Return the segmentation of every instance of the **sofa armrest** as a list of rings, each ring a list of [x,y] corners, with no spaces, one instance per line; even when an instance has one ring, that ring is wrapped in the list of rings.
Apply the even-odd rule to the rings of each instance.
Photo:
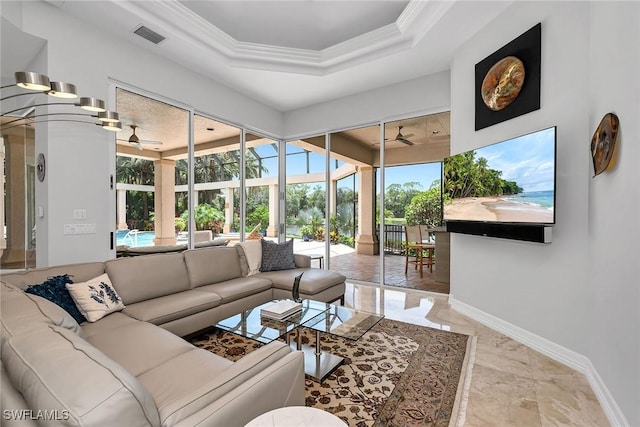
[[[231,391],[201,410],[176,423],[174,427],[212,427],[216,426],[239,427],[243,426],[258,416],[271,410],[287,406],[305,406],[305,389],[304,356],[302,352],[296,351],[288,354],[266,369],[237,386]]]
[[[245,414],[250,414],[248,421],[259,414],[255,408],[266,405],[273,409],[291,401],[304,404],[304,358],[302,352],[292,352],[289,346],[279,341],[275,341],[248,354],[228,368],[212,381],[198,385],[187,395],[171,403],[160,410],[163,425],[173,425],[179,422],[184,425],[196,425],[184,421],[199,413],[207,414],[205,418],[215,412],[221,411],[232,414],[230,424],[222,422],[215,416],[215,425],[239,424],[237,420],[242,419]],[[254,384],[260,384],[261,380],[263,384],[262,389],[263,395],[258,399],[244,395],[235,395],[235,391],[252,389]],[[219,401],[228,395],[232,395],[230,406],[226,407]],[[266,400],[258,405],[260,399]]]
[[[294,254],[294,260],[297,268],[310,268],[311,266],[311,260],[309,256],[308,255],[300,254]]]

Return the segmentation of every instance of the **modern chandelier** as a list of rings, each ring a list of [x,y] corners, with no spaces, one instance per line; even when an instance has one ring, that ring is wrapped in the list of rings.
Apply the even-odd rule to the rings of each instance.
[[[14,119],[0,123],[0,129],[6,130],[13,127],[53,121],[83,123],[99,125],[106,130],[119,132],[122,128],[117,112],[106,110],[104,101],[100,99],[87,97],[81,97],[75,102],[63,102],[64,99],[74,99],[78,98],[76,86],[70,83],[51,81],[48,76],[38,73],[21,71],[15,73],[15,84],[0,87],[0,89],[4,89],[17,86],[28,91],[2,97],[0,101],[27,95],[33,95],[34,91],[60,99],[60,102],[49,102],[30,104],[1,113],[0,117],[17,117]],[[37,114],[34,108],[43,106],[75,106],[95,114],[88,114],[80,112],[62,112]],[[64,116],[76,116],[97,118],[98,121],[87,121],[70,118]]]

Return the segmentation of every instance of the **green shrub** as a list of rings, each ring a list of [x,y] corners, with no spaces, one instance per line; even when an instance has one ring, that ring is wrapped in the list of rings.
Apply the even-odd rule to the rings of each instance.
[[[200,204],[196,206],[194,213],[194,219],[196,227],[196,230],[211,230],[215,233],[219,233],[221,231],[224,220],[224,213],[216,209],[212,206],[208,204]],[[185,225],[189,217],[189,210],[182,212],[181,218],[185,220]]]
[[[184,218],[180,217],[176,217],[174,220],[174,224],[176,233],[184,231],[187,227],[187,222]]]
[[[310,225],[306,225],[300,228],[300,232],[303,237],[306,236],[307,236],[310,238],[314,237],[314,233],[312,228]]]

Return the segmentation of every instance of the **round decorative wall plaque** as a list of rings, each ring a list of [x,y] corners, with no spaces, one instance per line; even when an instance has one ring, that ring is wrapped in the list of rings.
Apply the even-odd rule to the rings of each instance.
[[[607,113],[602,119],[591,140],[591,151],[594,168],[594,177],[607,169],[611,161],[618,138],[619,132],[619,119],[614,113]]]
[[[45,157],[43,153],[39,153],[37,159],[36,169],[37,173],[37,177],[40,182],[43,182],[45,178],[46,174],[46,164]]]
[[[495,63],[486,74],[482,83],[481,90],[482,99],[487,107],[494,111],[502,110],[514,101],[521,91],[525,78],[525,70],[524,65],[520,59],[514,56],[508,56]]]

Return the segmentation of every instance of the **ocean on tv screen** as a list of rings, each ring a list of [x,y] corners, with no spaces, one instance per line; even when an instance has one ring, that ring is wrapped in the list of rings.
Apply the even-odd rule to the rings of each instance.
[[[554,223],[555,181],[555,156],[556,128],[552,127],[452,156],[444,160],[444,180],[443,191],[447,197],[444,206],[444,220],[530,223],[549,224]]]

